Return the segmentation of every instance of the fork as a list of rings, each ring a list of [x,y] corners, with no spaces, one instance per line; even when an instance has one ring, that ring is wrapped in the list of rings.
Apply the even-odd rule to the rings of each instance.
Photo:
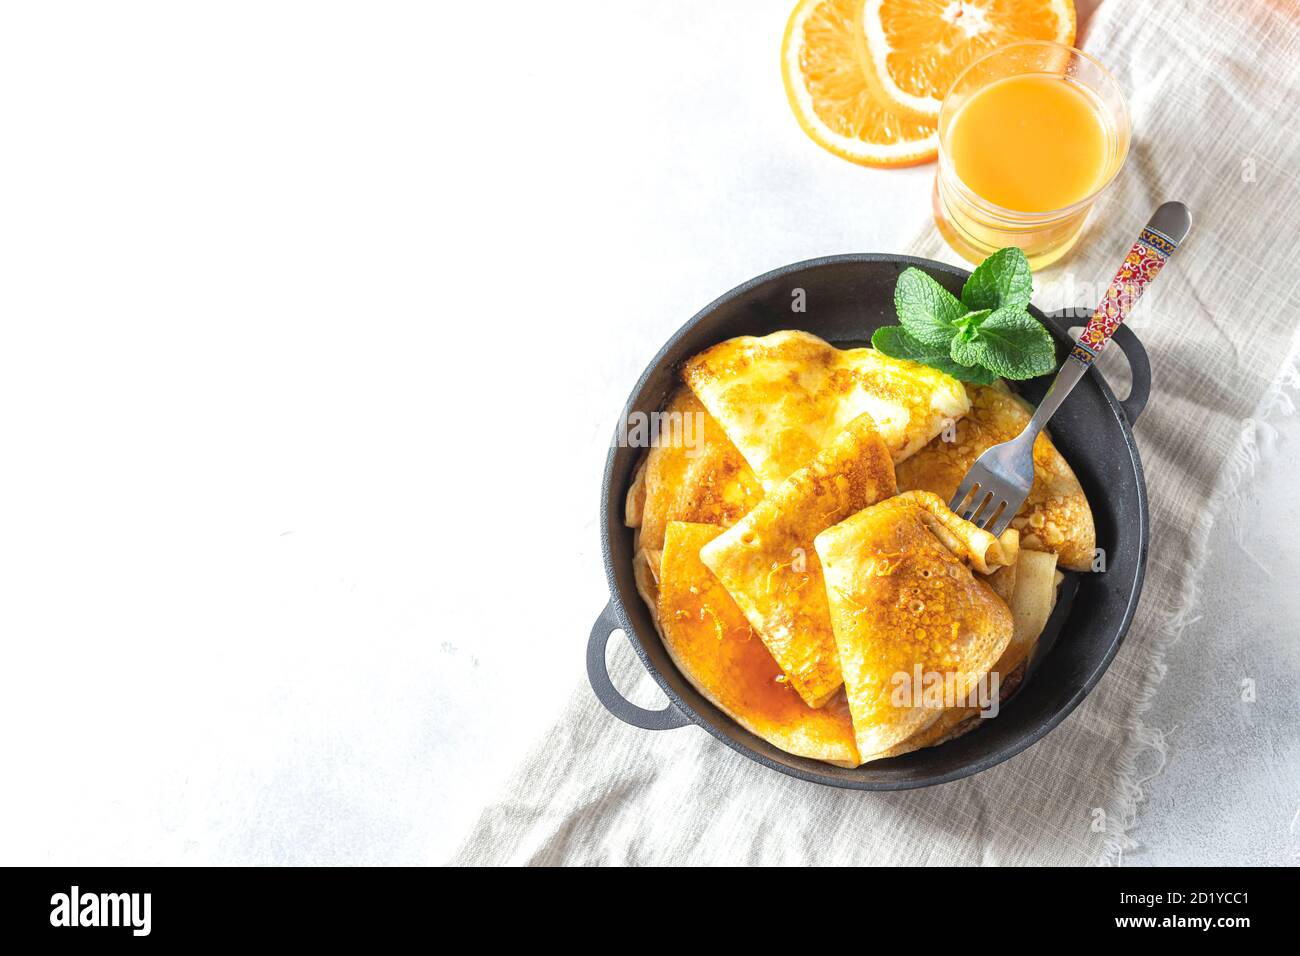
[[[1191,218],[1187,207],[1179,202],[1166,202],[1156,210],[1136,240],[1031,420],[1015,439],[988,448],[970,467],[949,505],[951,510],[994,535],[1001,535],[1021,508],[1032,487],[1034,476],[1033,447],[1037,436],[1089,368],[1145,290],[1190,230]]]

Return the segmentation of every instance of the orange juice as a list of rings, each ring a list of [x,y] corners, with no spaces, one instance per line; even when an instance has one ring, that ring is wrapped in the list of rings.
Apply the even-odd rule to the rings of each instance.
[[[939,112],[939,160],[933,197],[936,226],[951,248],[976,264],[1001,247],[1021,247],[1035,269],[1064,256],[1077,240],[1096,197],[1116,177],[1127,155],[1131,133],[1127,103],[1115,80],[1097,61],[1081,51],[1051,41],[1028,41],[1004,46],[973,62],[954,82]]]
[[[957,176],[979,196],[996,205],[1021,212],[1046,212],[1067,207],[1091,194],[1106,170],[1107,136],[1097,103],[1075,83],[1056,74],[1023,74],[999,80],[975,92],[952,119],[947,144]]]

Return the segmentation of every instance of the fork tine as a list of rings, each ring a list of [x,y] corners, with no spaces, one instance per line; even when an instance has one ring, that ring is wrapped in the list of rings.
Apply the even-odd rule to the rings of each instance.
[[[963,505],[975,486],[975,476],[973,471],[968,471],[949,504],[949,509],[955,513],[961,516]]]
[[[982,527],[981,520],[981,514],[985,515],[984,521],[987,521],[987,514],[992,513],[985,510],[992,504],[996,502],[995,495],[991,492],[984,493],[984,489],[981,488],[981,494],[979,498],[979,506],[974,509],[967,520],[974,524],[978,527]]]
[[[1007,529],[1019,509],[1011,507],[1010,502],[1003,502],[1003,506],[1001,512],[984,528],[990,533],[999,538]]]

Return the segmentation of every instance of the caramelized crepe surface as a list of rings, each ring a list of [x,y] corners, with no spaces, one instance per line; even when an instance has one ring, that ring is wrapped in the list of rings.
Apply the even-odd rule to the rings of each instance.
[[[764,489],[768,490],[806,464],[838,433],[862,413],[870,414],[895,463],[904,460],[940,433],[946,423],[965,414],[970,405],[963,384],[939,371],[866,348],[841,350],[806,332],[786,330],[761,337],[742,336],[717,344],[687,361],[682,376],[753,469]]]
[[[1000,699],[1004,701],[1014,690],[1023,674],[1029,653],[1039,638],[1055,605],[1058,584],[1057,557],[1049,552],[1019,551],[1016,565],[1000,568],[986,579],[993,590],[1008,603],[1013,619],[1013,637],[989,672],[998,674]],[[982,710],[977,707],[954,707],[943,711],[936,721],[903,742],[878,755],[874,759],[898,755],[945,742],[974,728]]]
[[[971,411],[957,422],[954,442],[939,436],[896,468],[899,490],[924,489],[938,494],[944,501],[949,501],[974,460],[991,446],[1018,436],[1032,416],[1032,410],[1000,381],[991,386],[966,386],[971,400]],[[1096,544],[1092,512],[1075,474],[1044,431],[1036,440],[1034,448],[1035,478],[1029,496],[1011,526],[1020,532],[1020,545],[1029,550],[1046,551],[1057,554],[1063,567],[1078,571],[1090,571]]]
[[[812,543],[817,534],[871,504],[892,496],[896,489],[891,457],[869,414],[857,417],[804,467],[796,471],[776,487],[741,520],[702,549],[701,560],[723,583],[800,695],[811,707],[821,707],[843,684],[821,567]]]
[[[955,553],[932,529],[935,506],[945,507],[932,496],[911,494],[898,496],[865,509],[816,536],[815,547],[822,564],[833,626],[859,753],[864,761],[879,757],[939,720],[943,710],[895,700],[897,675],[938,674],[951,677],[953,692],[963,700],[993,667],[1011,640],[1014,623],[1010,609],[986,582],[976,577],[963,561],[973,559],[962,539],[971,535],[952,535],[959,550]]]
[[[648,450],[628,495],[626,524],[640,528],[639,547],[654,552],[662,549],[667,522],[677,520],[730,527],[763,498],[762,488],[746,461],[689,388],[681,387],[671,396],[664,410],[675,421],[694,421],[673,434],[689,437],[689,441],[668,440]]]
[[[699,551],[723,530],[714,526],[673,521],[667,526],[660,568],[658,613],[664,644],[678,668],[704,696],[748,730],[787,752],[840,765],[857,766],[858,760],[849,710],[842,694],[820,709],[810,708],[785,680],[784,674],[721,583],[700,560]]]

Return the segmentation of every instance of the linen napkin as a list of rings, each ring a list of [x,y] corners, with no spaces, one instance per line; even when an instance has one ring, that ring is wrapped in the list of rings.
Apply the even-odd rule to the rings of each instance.
[[[454,864],[1083,864],[1120,861],[1146,778],[1158,771],[1164,746],[1161,734],[1141,719],[1164,673],[1163,652],[1195,614],[1199,573],[1212,542],[1214,504],[1249,467],[1241,429],[1291,351],[1300,311],[1300,115],[1300,25],[1286,4],[1221,5],[1179,0],[1159,4],[1106,0],[1092,21],[1085,45],[1107,64],[1129,95],[1135,130],[1129,164],[1095,211],[1078,247],[1063,264],[1039,275],[1035,303],[1046,309],[1094,304],[1150,212],[1162,201],[1179,198],[1193,210],[1193,231],[1130,321],[1152,358],[1153,395],[1136,428],[1150,495],[1152,535],[1145,593],[1127,641],[1100,684],[1078,710],[1040,743],[1004,764],[965,780],[920,791],[868,793],[834,790],[794,780],[747,761],[695,727],[654,734],[624,725],[605,712],[583,682],[564,712],[469,833]],[[621,655],[612,676],[623,689],[636,684],[639,664],[630,651]],[[932,230],[909,251],[957,262]],[[1107,377],[1123,374],[1115,347],[1102,356]],[[1236,694],[1235,683],[1204,692]]]

